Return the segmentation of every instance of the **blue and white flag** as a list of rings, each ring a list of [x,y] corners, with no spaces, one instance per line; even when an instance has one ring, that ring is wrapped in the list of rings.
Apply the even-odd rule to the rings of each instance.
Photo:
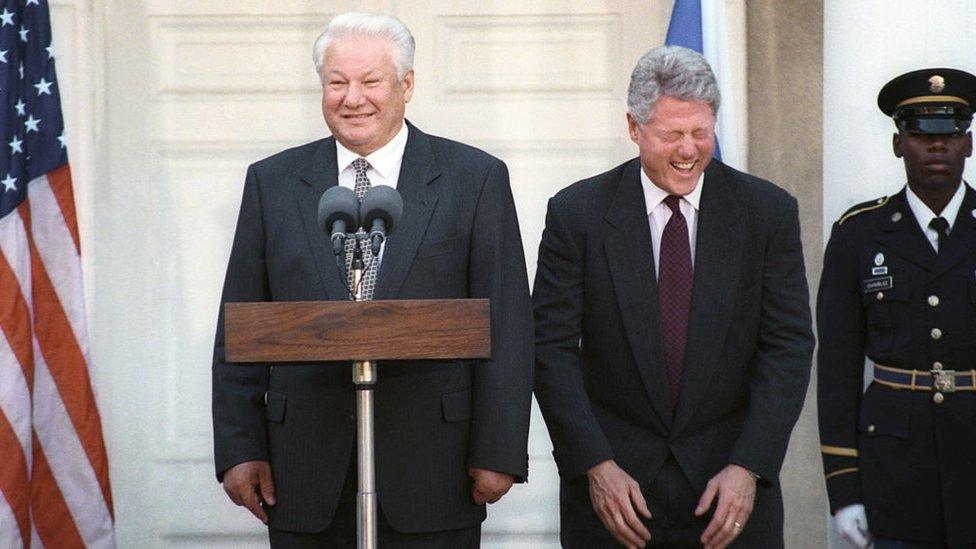
[[[744,121],[739,121],[734,91],[725,6],[724,0],[675,0],[665,42],[666,44],[686,47],[702,53],[710,65],[717,78],[722,98],[722,103],[717,121],[715,157],[734,167],[741,169],[746,168],[746,154],[745,143],[739,142],[739,129]]]

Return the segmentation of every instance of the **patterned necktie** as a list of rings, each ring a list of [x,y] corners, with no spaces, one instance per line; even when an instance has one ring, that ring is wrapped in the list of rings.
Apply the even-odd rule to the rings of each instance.
[[[348,238],[345,243],[345,250],[347,278],[347,285],[354,294],[354,274],[351,267],[354,253],[355,242],[359,242],[364,264],[364,269],[361,281],[361,300],[371,300],[374,291],[378,267],[378,260],[374,260],[369,240],[367,239],[365,230],[360,229],[358,233],[358,239]],[[366,172],[372,167],[365,158],[358,158],[352,162],[355,173],[355,181],[354,192],[361,202],[371,185]]]
[[[679,208],[680,196],[670,195],[663,200],[673,213],[663,231],[660,244],[659,263],[658,291],[665,359],[672,410],[678,402],[687,344],[687,330],[689,322],[693,277],[688,226]]]
[[[947,241],[948,235],[949,225],[947,220],[940,216],[932,219],[929,224],[929,227],[935,230],[938,234],[938,252],[942,251]]]

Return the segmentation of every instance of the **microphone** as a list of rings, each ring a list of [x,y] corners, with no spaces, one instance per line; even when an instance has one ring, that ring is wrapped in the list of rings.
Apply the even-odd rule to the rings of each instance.
[[[318,223],[322,230],[330,235],[334,255],[338,256],[342,253],[347,235],[347,231],[355,231],[359,225],[359,201],[354,192],[347,188],[337,185],[326,190],[321,197],[318,204]]]
[[[391,233],[401,218],[403,209],[403,201],[401,196],[394,188],[384,185],[377,185],[366,192],[360,207],[360,218],[364,229],[368,228],[371,245],[374,256],[378,254],[387,235]]]

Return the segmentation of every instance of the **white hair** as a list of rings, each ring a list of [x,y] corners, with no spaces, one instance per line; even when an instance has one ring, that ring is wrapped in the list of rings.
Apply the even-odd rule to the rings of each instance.
[[[628,111],[635,120],[642,124],[647,121],[660,98],[665,96],[684,101],[702,101],[709,105],[713,113],[717,115],[721,101],[721,97],[716,79],[707,61],[696,51],[680,46],[659,46],[648,51],[641,57],[632,73],[628,93]]]
[[[351,36],[364,37],[376,37],[389,40],[393,48],[393,55],[399,81],[412,69],[415,51],[415,40],[409,30],[400,20],[393,16],[361,12],[349,12],[334,16],[323,33],[318,37],[313,46],[313,61],[317,72],[321,77],[325,53],[329,45],[338,39]]]

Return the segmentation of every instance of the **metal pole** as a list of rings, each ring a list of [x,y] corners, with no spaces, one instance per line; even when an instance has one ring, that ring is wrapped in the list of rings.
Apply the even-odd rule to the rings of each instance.
[[[374,549],[376,545],[376,508],[374,442],[374,389],[376,370],[373,361],[358,361],[353,363],[353,378],[357,388],[358,425],[357,429],[358,439],[358,491],[357,496],[358,548],[363,549]]]
[[[374,418],[374,389],[376,381],[376,366],[374,361],[353,361],[352,380],[356,387],[357,401],[357,450],[358,482],[357,505],[357,545],[359,549],[375,549],[377,545],[376,515],[377,507],[375,483]],[[363,264],[359,251],[358,241],[356,248],[356,256],[353,262],[354,274],[355,301],[362,301],[361,282],[363,271]]]

